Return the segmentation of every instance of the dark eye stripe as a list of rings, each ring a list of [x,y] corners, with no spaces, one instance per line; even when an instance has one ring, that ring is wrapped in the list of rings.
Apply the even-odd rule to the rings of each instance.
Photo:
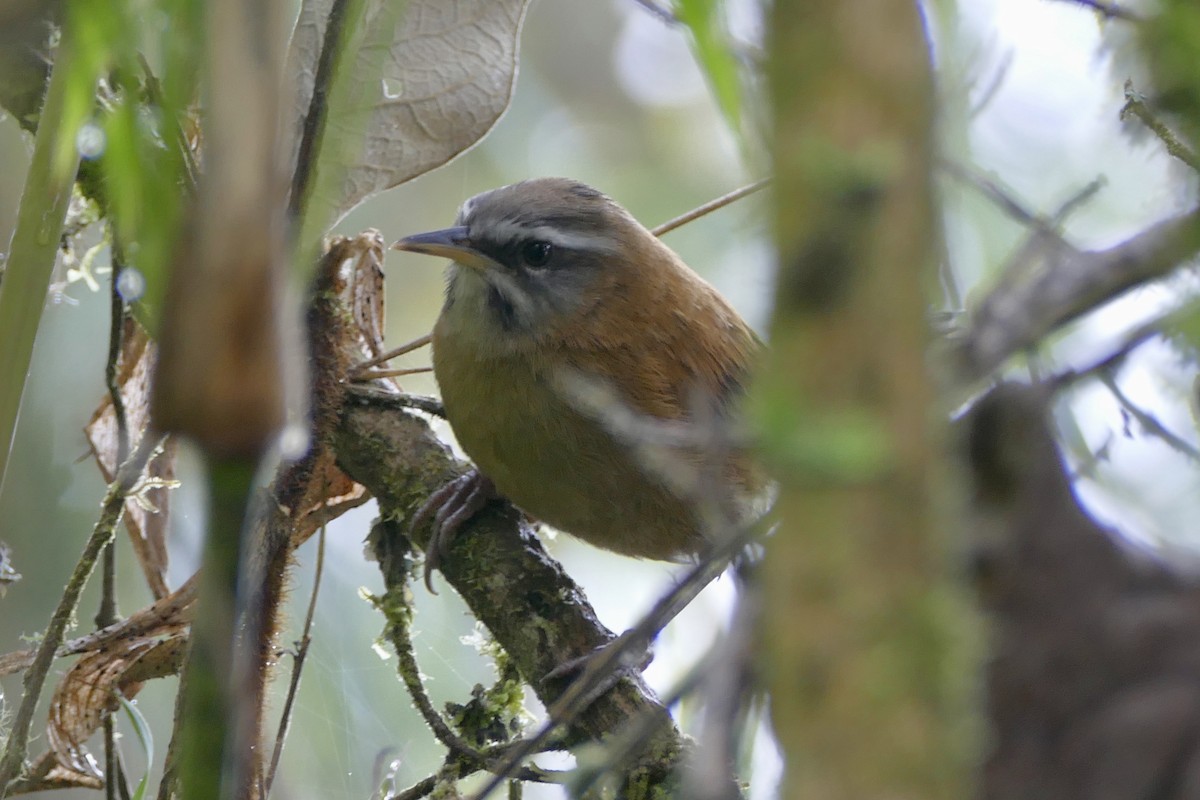
[[[516,329],[518,325],[516,310],[512,302],[495,286],[491,285],[488,290],[488,305],[494,312],[503,330],[510,332]]]

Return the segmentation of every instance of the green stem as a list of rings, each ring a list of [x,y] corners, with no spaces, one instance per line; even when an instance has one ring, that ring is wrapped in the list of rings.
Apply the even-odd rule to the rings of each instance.
[[[193,624],[193,642],[187,670],[188,678],[184,705],[181,780],[185,800],[205,800],[241,796],[248,775],[246,768],[251,743],[245,740],[246,724],[253,721],[253,704],[240,696],[234,659],[242,535],[254,487],[257,459],[208,459],[207,466],[210,517],[197,610]]]
[[[80,115],[79,94],[94,95],[97,74],[80,71],[84,59],[78,59],[66,35],[55,58],[35,139],[34,151],[24,187],[6,269],[0,287],[0,385],[0,484],[2,484],[11,448],[22,395],[58,246],[79,160],[74,143]]]

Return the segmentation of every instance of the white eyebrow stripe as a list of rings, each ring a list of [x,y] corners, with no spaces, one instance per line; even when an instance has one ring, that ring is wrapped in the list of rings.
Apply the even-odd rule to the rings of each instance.
[[[473,197],[466,200],[459,208],[456,215],[455,225],[462,225],[469,217],[473,208],[476,198]]]
[[[619,249],[618,243],[609,236],[585,232],[566,231],[545,225],[530,227],[511,221],[499,221],[490,226],[489,232],[502,240],[531,239],[545,241],[555,246],[567,249],[614,253]]]

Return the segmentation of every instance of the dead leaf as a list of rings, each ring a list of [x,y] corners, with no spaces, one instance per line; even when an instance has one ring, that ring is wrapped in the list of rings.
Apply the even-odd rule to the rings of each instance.
[[[100,769],[83,745],[99,727],[104,715],[118,708],[117,692],[129,699],[136,695],[142,684],[140,679],[147,671],[131,672],[147,656],[153,663],[161,663],[182,650],[183,636],[177,636],[162,640],[155,638],[139,638],[123,640],[106,649],[84,656],[68,671],[56,688],[50,703],[47,741],[59,764],[71,771],[102,778]],[[164,654],[154,656],[161,648]]]
[[[344,298],[354,313],[357,337],[363,353],[373,358],[382,355],[386,349],[384,341],[385,317],[384,301],[385,295],[383,267],[385,244],[382,234],[378,230],[368,229],[347,242],[348,251],[351,255],[349,267],[351,272]]]
[[[134,550],[153,596],[158,600],[169,593],[165,578],[168,562],[166,531],[168,522],[169,490],[163,486],[157,488],[149,488],[137,498],[127,501],[124,520]],[[122,340],[122,355],[117,381],[125,407],[131,447],[139,431],[144,430],[148,421],[150,383],[157,352],[145,331],[137,322],[130,318],[126,322]],[[110,482],[114,479],[118,456],[118,437],[116,419],[111,398],[106,394],[84,430],[105,481]],[[174,477],[174,441],[168,440],[163,452],[148,468],[147,477],[168,484]]]
[[[100,630],[89,633],[66,642],[59,649],[55,656],[60,657],[98,651],[112,646],[117,642],[142,638],[171,636],[179,632],[190,623],[193,605],[196,597],[198,582],[194,574],[175,592],[138,611],[127,618]],[[0,655],[0,677],[27,669],[32,664],[35,654],[35,650],[22,650]]]
[[[517,72],[519,36],[528,0],[410,0],[398,16],[396,3],[367,0],[364,19],[347,51],[355,54],[352,75],[346,77],[347,95],[330,98],[318,175],[340,161],[327,141],[342,138],[364,144],[342,168],[345,177],[337,186],[315,186],[313,199],[327,207],[331,225],[364,199],[438,167],[473,146],[490,130],[510,104]],[[296,130],[302,130],[314,92],[317,65],[332,0],[304,0],[289,52],[289,73],[298,77]]]

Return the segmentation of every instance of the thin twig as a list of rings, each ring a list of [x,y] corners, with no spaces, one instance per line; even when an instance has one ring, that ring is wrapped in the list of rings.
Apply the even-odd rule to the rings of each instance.
[[[25,757],[34,713],[51,666],[66,629],[77,610],[80,595],[92,573],[101,550],[112,538],[123,513],[127,497],[134,492],[147,464],[161,442],[161,438],[147,431],[135,452],[118,469],[114,480],[106,492],[100,515],[66,586],[39,645],[33,664],[24,676],[22,700],[10,729],[6,748],[0,762],[0,800],[5,796],[9,783],[19,775]]]
[[[647,708],[625,725],[604,750],[603,758],[580,767],[577,775],[567,787],[570,797],[586,797],[597,782],[642,749],[645,745],[664,724],[663,715]],[[712,652],[695,664],[689,671],[662,699],[662,705],[669,709],[678,704],[683,698],[696,690],[711,667]]]
[[[1014,354],[1038,342],[1056,328],[1114,298],[1117,294],[1140,284],[1162,277],[1200,250],[1200,210],[1194,210],[1157,223],[1119,244],[1103,250],[1087,251],[1065,248],[1050,254],[1036,274],[1023,281],[1000,280],[990,294],[978,304],[961,335],[953,341],[950,359],[959,369],[958,381],[967,385],[987,376]]]
[[[1015,221],[1054,239],[1060,239],[1058,228],[1072,212],[1089,199],[1105,184],[1102,178],[1095,179],[1061,205],[1053,214],[1048,217],[1029,210],[1015,197],[1013,192],[980,171],[948,159],[941,159],[938,164],[946,173],[980,192]]]
[[[390,796],[387,800],[418,800],[427,796],[436,788],[440,775],[438,774],[426,778],[398,793]]]
[[[736,570],[742,587],[725,631],[710,648],[700,667],[702,674],[699,698],[703,705],[702,721],[695,734],[697,743],[692,762],[683,779],[682,795],[713,800],[727,800],[741,796],[735,785],[734,767],[738,762],[738,754],[750,730],[749,723],[754,696],[757,692],[758,658],[762,645],[760,633],[763,626],[764,592],[759,574],[762,562],[744,559]]]
[[[109,345],[105,370],[105,382],[113,407],[117,436],[117,451],[115,463],[120,464],[124,462],[127,456],[129,447],[128,416],[118,379],[118,375],[126,314],[125,301],[118,289],[120,276],[126,267],[121,252],[121,248],[114,235],[112,247],[112,261],[110,295],[110,320]],[[101,627],[105,627],[116,620],[105,622]]]
[[[492,770],[507,769],[509,765],[494,751],[480,751],[456,733],[434,707],[420,678],[421,672],[415,657],[408,625],[408,610],[387,613],[389,637],[398,656],[398,671],[417,709],[437,739],[450,750],[453,755],[474,765]],[[520,780],[542,782],[558,782],[553,774],[539,769],[524,767],[517,776]],[[514,742],[501,745],[505,754],[520,742]]]
[[[662,21],[670,25],[676,25],[680,23],[679,18],[668,8],[662,6],[652,0],[634,0],[635,3],[648,11],[653,15]]]
[[[766,178],[737,189],[702,205],[680,216],[661,224],[650,231],[654,235],[660,237],[682,226],[758,191],[770,184],[770,179]]]
[[[297,694],[302,671],[311,642],[311,632],[324,565],[326,541],[326,525],[319,528],[316,561],[314,572],[314,582],[300,640],[296,644],[293,669],[281,715],[274,747],[262,794],[263,800],[267,800],[271,791],[285,740],[289,729],[294,702]]]
[[[1200,450],[1169,430],[1153,416],[1135,404],[1125,395],[1116,382],[1115,372],[1131,352],[1153,338],[1160,336],[1176,322],[1188,316],[1190,311],[1189,307],[1143,324],[1125,336],[1120,345],[1111,353],[1089,367],[1076,371],[1069,371],[1052,378],[1049,382],[1056,392],[1096,376],[1109,390],[1118,402],[1143,428],[1147,433],[1161,439],[1172,448],[1200,464]]]
[[[1119,115],[1121,120],[1125,120],[1130,115],[1135,116],[1158,137],[1170,155],[1181,161],[1194,171],[1200,172],[1200,158],[1171,131],[1169,127],[1158,118],[1145,102],[1143,95],[1135,89],[1131,80],[1126,80],[1124,87],[1125,103]]]
[[[1062,236],[1062,227],[1071,213],[1093,197],[1105,183],[1102,177],[1094,180],[1061,204],[1054,212],[1047,216],[1038,215],[1033,231],[1009,256],[999,270],[1000,274],[1006,276],[1009,283],[1016,284],[1029,275],[1035,275],[1042,264],[1059,252],[1078,252],[1076,248]]]
[[[1098,176],[1061,204],[1050,217],[1051,224],[1057,227],[1065,223],[1068,217],[1092,199],[1106,184],[1106,179],[1102,176]]]
[[[352,376],[359,372],[378,366],[392,359],[414,351],[429,344],[432,340],[432,334],[426,334],[399,347],[371,359],[358,364],[351,371]]]
[[[126,460],[129,444],[127,413],[119,383],[119,369],[125,318],[125,302],[118,289],[118,281],[124,266],[120,253],[120,248],[114,237],[110,289],[110,320],[109,343],[105,369],[105,381],[113,408],[117,437],[114,463],[119,465]],[[103,561],[101,602],[95,621],[97,628],[102,629],[114,624],[118,618],[117,602],[115,596],[115,556],[114,543],[110,542],[104,549]]]
[[[1015,54],[1013,49],[1009,48],[1005,52],[999,64],[994,71],[989,82],[983,91],[978,93],[978,99],[973,102],[968,110],[968,118],[973,120],[981,114],[990,104],[998,94],[1006,79],[1013,63]]]
[[[1200,451],[1164,426],[1156,417],[1135,404],[1123,392],[1118,386],[1114,377],[1111,373],[1101,373],[1099,378],[1109,390],[1120,404],[1141,426],[1147,433],[1160,439],[1173,449],[1187,457],[1195,463],[1200,463]]]
[[[106,800],[118,800],[118,774],[116,753],[115,728],[111,713],[105,713],[102,722],[102,733],[104,752],[104,790]],[[105,560],[108,560],[108,547],[106,547]]]
[[[188,692],[188,686],[190,682],[189,659],[185,659],[179,673],[179,681],[176,691],[171,734],[164,759],[162,774],[156,795],[156,800],[174,800],[179,797],[179,789],[184,733],[184,699]]]
[[[1094,10],[1108,19],[1119,19],[1130,22],[1141,22],[1142,18],[1139,14],[1124,8],[1109,0],[1064,0],[1068,2]]]
[[[110,277],[110,320],[109,345],[105,368],[105,382],[112,402],[117,433],[116,456],[113,463],[122,464],[128,453],[128,427],[126,410],[118,380],[118,374],[125,319],[125,302],[118,289],[120,274],[124,266],[119,255],[119,246],[114,236],[112,251],[112,267]],[[115,537],[105,545],[102,556],[101,601],[94,621],[98,629],[103,629],[115,623],[119,617],[115,583],[116,564]],[[105,764],[105,794],[107,800],[117,800],[118,793],[128,796],[128,786],[123,787],[125,792],[118,792],[123,775],[119,767],[115,737],[115,728],[111,712],[105,712],[102,723]]]
[[[369,370],[353,372],[349,377],[350,382],[369,382],[377,379],[429,373],[434,370],[430,365],[426,367],[420,367],[380,370]]]
[[[1048,380],[1054,391],[1059,392],[1084,380],[1107,373],[1111,373],[1118,368],[1130,353],[1151,339],[1161,335],[1165,327],[1170,325],[1172,320],[1177,318],[1178,314],[1171,314],[1144,324],[1127,334],[1114,350],[1096,363],[1082,369],[1067,371]]]
[[[757,523],[734,532],[697,564],[634,626],[589,659],[582,672],[547,710],[547,722],[534,734],[513,749],[502,768],[473,796],[471,800],[485,800],[512,772],[523,760],[538,751],[559,725],[569,725],[605,690],[637,654],[644,653],[657,634],[714,579],[719,576],[733,559],[759,531]]]
[[[298,220],[311,188],[311,182],[319,145],[325,130],[328,114],[328,94],[331,89],[340,50],[343,46],[346,17],[351,4],[349,0],[334,0],[330,6],[315,75],[313,91],[303,123],[297,160],[289,198],[288,215],[291,220]]]

